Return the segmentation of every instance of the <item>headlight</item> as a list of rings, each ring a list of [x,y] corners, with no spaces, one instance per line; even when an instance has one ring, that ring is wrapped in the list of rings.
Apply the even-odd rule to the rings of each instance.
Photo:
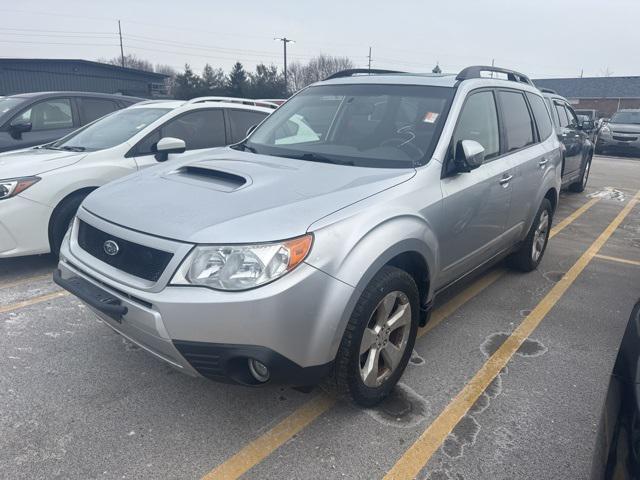
[[[312,246],[313,235],[309,234],[294,239],[275,243],[248,245],[208,246],[197,246],[184,261],[176,273],[171,283],[181,285],[197,285],[204,286],[214,289],[236,291],[250,289],[270,282],[284,275],[293,269],[305,259]]]
[[[0,200],[8,199],[20,193],[36,183],[42,179],[36,176],[31,176],[29,177],[25,177],[2,180],[0,180]]]
[[[609,134],[611,133],[611,130],[609,126],[605,124],[602,128],[601,127],[600,133]]]

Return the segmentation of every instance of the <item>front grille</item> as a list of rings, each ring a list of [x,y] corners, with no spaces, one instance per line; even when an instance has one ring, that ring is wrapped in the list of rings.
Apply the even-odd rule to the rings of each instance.
[[[158,280],[174,255],[171,253],[134,243],[106,233],[80,220],[78,232],[78,243],[80,247],[96,258],[113,267],[132,275],[154,282]],[[105,242],[110,240],[114,242],[120,247],[115,255],[108,255],[105,250]]]
[[[637,137],[622,136],[619,136],[613,135],[613,139],[619,141],[636,141],[637,139]]]

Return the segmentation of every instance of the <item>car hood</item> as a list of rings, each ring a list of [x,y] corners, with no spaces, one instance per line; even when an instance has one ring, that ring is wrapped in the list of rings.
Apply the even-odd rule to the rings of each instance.
[[[609,128],[613,131],[623,133],[640,133],[640,124],[632,124],[616,123],[608,122]]]
[[[280,240],[304,234],[310,225],[319,219],[349,205],[410,179],[415,173],[415,169],[380,169],[336,165],[239,152],[232,149],[221,149],[154,167],[109,184],[95,191],[84,200],[83,207],[95,215],[122,226],[158,236],[192,243],[247,243]]]
[[[37,175],[73,164],[85,157],[87,152],[74,152],[36,148],[26,149],[8,152],[0,154],[0,178],[5,179],[26,176]]]

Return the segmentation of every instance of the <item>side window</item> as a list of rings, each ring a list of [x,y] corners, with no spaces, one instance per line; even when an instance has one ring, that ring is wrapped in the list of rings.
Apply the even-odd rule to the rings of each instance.
[[[572,108],[567,105],[565,105],[566,112],[568,117],[569,126],[575,129],[578,125],[578,121],[577,117]]]
[[[499,91],[503,120],[506,136],[507,151],[514,151],[534,143],[533,129],[532,120],[523,94],[519,92],[503,91]]]
[[[485,150],[485,158],[490,158],[498,155],[500,149],[498,119],[496,105],[494,95],[491,91],[483,91],[469,96],[464,105],[461,113],[452,139],[453,153],[455,158],[455,151],[460,140],[474,140],[481,144]]]
[[[146,155],[155,153],[155,146],[162,137],[174,137],[184,140],[187,150],[216,147],[226,145],[226,140],[223,113],[221,109],[197,110],[174,118],[148,135],[138,143],[135,149],[135,156]]]
[[[82,116],[83,124],[89,123],[101,117],[118,109],[118,107],[116,103],[110,100],[80,97],[79,99]]]
[[[546,104],[551,114],[553,122],[555,127],[558,128],[560,127],[560,124],[557,110],[556,109],[553,102],[547,98],[546,100]]]
[[[565,110],[564,106],[558,103],[555,103],[555,107],[558,117],[559,117],[560,127],[567,127],[569,123],[569,121],[566,110]]]
[[[536,122],[541,140],[546,140],[552,133],[553,129],[548,110],[542,97],[538,95],[530,93],[526,93],[527,97],[531,106],[534,118]]]
[[[73,128],[73,118],[70,99],[64,98],[62,99],[55,99],[44,101],[37,103],[20,114],[11,121],[11,125],[27,123],[32,123],[32,131],[39,131],[55,129]]]
[[[261,112],[227,109],[227,112],[231,129],[231,143],[237,143],[244,139],[249,128],[261,122],[268,115]]]

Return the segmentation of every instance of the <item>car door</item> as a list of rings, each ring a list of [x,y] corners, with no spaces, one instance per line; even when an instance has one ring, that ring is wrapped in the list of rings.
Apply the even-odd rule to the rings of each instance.
[[[580,173],[582,169],[582,163],[588,142],[589,142],[589,133],[581,128],[576,114],[572,107],[566,103],[564,105],[566,110],[569,122],[569,134],[571,137],[574,144],[575,156],[573,151],[572,154],[572,172],[576,173]]]
[[[470,94],[465,101],[453,134],[445,169],[453,162],[460,140],[475,140],[485,148],[485,161],[480,167],[469,172],[445,174],[441,182],[443,196],[444,226],[440,240],[440,259],[442,267],[442,274],[439,284],[446,285],[472,270],[488,260],[506,247],[504,235],[511,202],[512,189],[511,184],[515,171],[510,158],[501,154],[501,138],[495,92],[489,89],[476,91]]]
[[[533,93],[514,90],[500,90],[499,95],[502,124],[505,138],[506,152],[515,168],[515,177],[512,182],[512,202],[506,228],[507,241],[511,244],[522,239],[524,231],[532,220],[532,215],[538,210],[539,192],[552,152],[540,141],[548,139],[553,133],[550,116],[542,97]]]
[[[85,125],[114,111],[120,109],[119,105],[114,101],[102,98],[82,97],[77,97],[76,100],[78,107],[81,125]]]
[[[559,137],[565,148],[565,159],[563,171],[563,176],[570,175],[575,175],[581,166],[582,152],[582,146],[583,140],[581,136],[582,132],[578,130],[577,118],[564,102],[554,100],[554,107],[558,115],[560,124]]]
[[[227,140],[223,109],[199,109],[183,113],[170,119],[141,140],[132,150],[139,169],[156,164],[155,156],[157,143],[161,138],[172,137],[181,139],[186,142],[186,151],[223,146],[228,144]]]
[[[25,108],[11,119],[8,126],[9,135],[13,144],[10,149],[24,148],[49,142],[60,138],[76,129],[80,125],[71,98],[52,98],[36,102]],[[30,130],[17,135],[11,134],[12,126],[31,124]]]
[[[252,127],[262,122],[269,114],[258,111],[235,109],[228,108],[226,111],[228,121],[230,144],[237,143],[246,138],[248,130]]]

